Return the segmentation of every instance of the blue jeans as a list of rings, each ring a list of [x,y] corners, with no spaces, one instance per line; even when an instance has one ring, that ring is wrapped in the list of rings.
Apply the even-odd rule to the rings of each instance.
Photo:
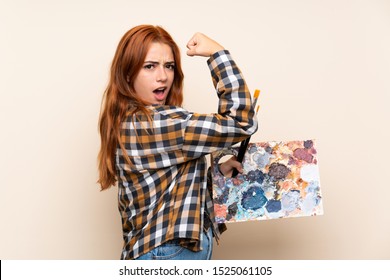
[[[195,252],[185,248],[174,242],[165,243],[155,248],[149,252],[137,258],[136,260],[209,260],[211,259],[213,244],[213,237],[211,227],[206,234],[202,230],[203,238],[203,245],[202,243],[203,251]]]

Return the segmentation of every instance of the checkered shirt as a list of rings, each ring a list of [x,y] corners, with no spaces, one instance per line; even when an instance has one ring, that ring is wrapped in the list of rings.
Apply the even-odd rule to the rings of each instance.
[[[153,121],[153,127],[150,127],[147,116],[140,112],[133,116],[129,115],[122,124],[121,137],[131,164],[127,164],[121,149],[117,148],[116,161],[118,180],[119,211],[121,215],[124,243],[121,259],[134,259],[167,241],[174,239],[180,240],[180,245],[194,251],[202,251],[202,233],[205,215],[214,221],[212,197],[207,189],[207,168],[206,155],[241,141],[254,133],[258,129],[249,91],[239,69],[231,57],[229,51],[225,50],[216,53],[207,61],[210,69],[213,82],[219,98],[218,114],[202,114],[192,113],[180,107],[161,105],[149,106]],[[217,227],[213,226],[214,235],[218,236]]]

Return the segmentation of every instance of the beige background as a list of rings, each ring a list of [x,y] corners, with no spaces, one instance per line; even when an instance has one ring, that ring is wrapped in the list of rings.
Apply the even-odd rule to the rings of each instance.
[[[0,0],[0,11],[0,125],[1,129],[0,148],[0,259],[119,259],[121,247],[121,229],[116,197],[117,188],[99,193],[96,160],[99,144],[97,125],[102,93],[107,83],[109,66],[119,39],[129,28],[142,23],[159,24],[166,28],[181,47],[185,74],[185,107],[190,110],[207,113],[216,111],[217,103],[205,59],[185,57],[185,45],[194,32],[201,31],[215,39],[229,49],[243,72],[251,90],[261,89],[260,129],[251,141],[317,139],[325,212],[324,216],[232,224],[214,251],[214,259],[390,259],[390,185],[389,181],[390,61],[390,1],[382,0],[350,1],[344,0],[314,1],[238,1],[234,0],[214,1],[98,1]]]

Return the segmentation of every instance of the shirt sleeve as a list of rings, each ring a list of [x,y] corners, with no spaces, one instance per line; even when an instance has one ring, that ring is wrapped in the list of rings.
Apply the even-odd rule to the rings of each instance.
[[[195,158],[232,145],[243,140],[257,131],[257,122],[252,104],[251,96],[244,79],[239,69],[228,51],[224,50],[216,53],[207,61],[210,69],[213,82],[219,99],[218,110],[218,114],[200,114],[192,113],[186,124],[186,128],[184,134],[184,142],[182,148],[185,154],[186,158]]]

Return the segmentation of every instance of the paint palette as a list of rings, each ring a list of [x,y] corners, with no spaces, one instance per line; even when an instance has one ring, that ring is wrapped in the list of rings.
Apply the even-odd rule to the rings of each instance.
[[[218,151],[212,155],[213,196],[215,213],[217,223],[234,222],[241,222],[245,221],[321,215],[323,214],[322,199],[320,184],[317,152],[314,139],[305,141],[273,142],[249,143],[242,163],[244,170],[243,174],[239,174],[234,178],[223,177],[218,168],[218,164],[223,156],[230,155],[237,155],[238,147]]]

